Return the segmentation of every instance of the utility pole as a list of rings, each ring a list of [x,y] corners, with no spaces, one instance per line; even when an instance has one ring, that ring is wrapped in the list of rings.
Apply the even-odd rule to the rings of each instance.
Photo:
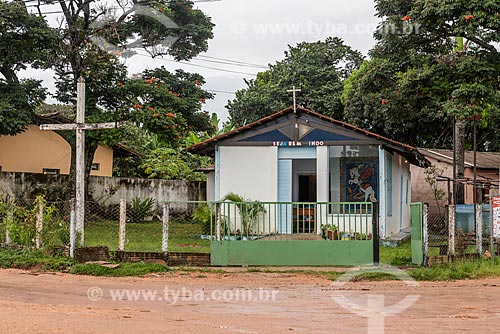
[[[462,117],[457,119],[457,115],[454,115],[454,141],[453,145],[455,161],[454,162],[454,200],[455,198],[454,204],[465,204],[465,185],[461,181],[457,182],[456,180],[463,180],[465,176],[464,174],[465,168],[465,122]],[[465,48],[464,39],[463,37],[456,37],[456,43],[455,52],[458,53],[463,52]]]
[[[80,244],[84,245],[84,231],[85,209],[85,130],[91,130],[112,129],[119,128],[120,124],[115,122],[109,123],[85,123],[85,80],[81,77],[79,77],[77,85],[77,106],[76,123],[64,124],[44,124],[40,125],[40,129],[44,131],[52,131],[71,130],[76,131],[76,180],[75,178],[76,186],[75,185],[76,192],[76,232],[80,234]]]

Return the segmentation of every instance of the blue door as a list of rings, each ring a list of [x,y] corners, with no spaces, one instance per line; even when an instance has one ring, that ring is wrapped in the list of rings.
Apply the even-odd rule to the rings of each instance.
[[[292,160],[278,160],[278,202],[288,202],[288,203],[292,201]],[[282,234],[290,234],[292,230],[292,205],[278,205],[278,232]]]

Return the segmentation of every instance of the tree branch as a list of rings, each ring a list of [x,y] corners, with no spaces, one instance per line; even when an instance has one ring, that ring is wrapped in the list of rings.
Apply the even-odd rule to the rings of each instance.
[[[465,35],[461,36],[469,40],[486,49],[492,52],[493,53],[498,53],[498,51],[494,46],[489,44],[474,36],[468,36],[467,34],[463,34]]]

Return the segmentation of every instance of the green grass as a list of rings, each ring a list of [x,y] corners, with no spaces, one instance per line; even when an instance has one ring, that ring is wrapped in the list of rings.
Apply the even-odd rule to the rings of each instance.
[[[394,266],[412,266],[411,242],[407,242],[397,247],[380,247],[380,262],[384,264],[388,264]]]
[[[126,240],[125,251],[150,252],[160,252],[162,241],[162,226],[161,222],[149,222],[145,223],[127,223],[126,228]],[[196,237],[202,234],[201,229],[199,225],[186,222],[172,222],[169,227],[169,252],[185,252],[206,253],[210,253],[210,241],[199,239]],[[86,224],[85,232],[85,246],[106,246],[111,250],[118,250],[118,234],[119,226],[117,221],[102,220]]]
[[[122,263],[116,268],[109,268],[102,266],[94,264],[76,264],[72,266],[69,272],[72,274],[97,276],[114,277],[137,276],[143,276],[147,274],[154,273],[160,273],[168,271],[168,267],[164,265],[144,263],[142,262],[140,263]]]
[[[470,262],[458,263],[436,266],[429,268],[420,267],[413,269],[409,272],[410,276],[419,281],[448,281],[452,280],[475,279],[494,277],[500,277],[500,262],[497,258],[494,264],[491,260],[484,260],[476,262]]]
[[[35,269],[45,271],[61,271],[81,275],[116,277],[129,276],[142,276],[152,273],[161,273],[173,270],[179,274],[198,273],[207,273],[226,274],[223,269],[180,267],[182,268],[171,269],[164,265],[144,263],[121,263],[118,267],[113,269],[94,264],[76,264],[72,258],[51,255],[42,251],[16,250],[0,249],[0,268]],[[475,262],[456,263],[428,268],[419,267],[406,269],[410,276],[419,281],[446,281],[468,279],[478,279],[494,277],[500,277],[500,258],[497,259],[495,264],[486,260]],[[248,270],[240,273],[253,272],[289,274],[320,275],[330,280],[335,280],[343,272],[336,272],[305,270],[294,270],[278,271],[271,268],[248,268]],[[390,275],[375,272],[357,277],[356,281],[379,281],[395,279]],[[404,247],[400,251],[387,249],[387,254],[404,254]]]
[[[40,251],[16,250],[10,250],[4,249],[0,251],[0,268],[5,269],[9,268],[24,269],[38,268],[44,271],[64,271],[69,270],[69,268],[76,263],[72,258],[60,256],[54,256],[48,255]]]

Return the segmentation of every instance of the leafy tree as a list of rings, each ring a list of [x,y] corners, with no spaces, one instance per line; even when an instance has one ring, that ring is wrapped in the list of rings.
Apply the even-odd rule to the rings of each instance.
[[[401,0],[377,0],[376,7],[382,22],[375,34],[378,43],[371,52],[372,64],[358,74],[362,81],[346,87],[346,119],[366,127],[368,123],[390,137],[423,146],[450,145],[452,130],[456,132],[458,158],[457,177],[462,178],[464,166],[463,162],[466,137],[466,127],[470,126],[472,118],[481,117],[483,127],[492,126],[498,112],[500,61],[497,45],[500,40],[500,21],[499,17],[500,5],[497,1],[462,0],[454,1],[422,0],[417,1]],[[455,130],[450,128],[452,118],[456,120]]]
[[[208,157],[200,156],[191,154],[180,149],[168,148],[158,148],[158,149],[151,151],[144,159],[141,167],[149,178],[159,178],[171,180],[180,180],[201,181],[205,180],[205,174],[201,172],[196,172],[196,168],[206,167],[212,164],[212,160]]]
[[[361,63],[363,59],[362,55],[348,46],[339,38],[331,37],[322,42],[310,43],[303,42],[285,52],[285,59],[270,66],[270,70],[258,74],[255,80],[246,81],[248,87],[236,93],[236,98],[227,105],[232,125],[241,126],[285,108],[291,105],[291,95],[286,91],[296,86],[302,90],[297,102],[320,113],[340,119],[343,113],[343,108],[340,98],[343,88],[343,82]]]
[[[60,102],[74,104],[76,99],[76,84],[79,77],[86,79],[86,120],[91,122],[104,121],[118,121],[123,114],[130,118],[129,113],[124,113],[124,103],[128,98],[118,84],[127,82],[127,72],[125,66],[117,60],[117,55],[132,54],[138,49],[146,50],[152,57],[169,55],[178,60],[189,59],[208,49],[208,40],[213,37],[212,31],[213,27],[209,17],[199,10],[193,8],[193,2],[186,0],[161,0],[149,1],[141,5],[146,7],[155,15],[146,15],[137,10],[138,3],[134,1],[129,2],[116,0],[105,4],[96,0],[85,1],[75,0],[60,0],[52,1],[46,0],[34,5],[42,17],[45,3],[58,5],[62,14],[61,25],[58,29],[58,39],[59,49],[52,60],[52,65],[56,72],[56,83],[57,91],[55,95]],[[86,174],[89,175],[94,153],[99,143],[110,144],[120,139],[120,131],[93,131],[86,136]],[[61,133],[72,146],[72,168],[75,160],[75,146],[74,135],[69,133]],[[173,21],[178,27],[169,26],[159,22],[166,19],[170,22]],[[107,44],[115,46],[119,51],[108,53]],[[200,122],[194,110],[191,121]],[[175,41],[174,45],[164,45],[164,41]],[[190,100],[183,110],[193,106]],[[146,125],[154,128],[154,122],[150,122]],[[130,39],[136,39],[135,43],[130,43]],[[120,13],[114,10],[121,7]],[[135,120],[141,118],[134,115]],[[74,170],[70,173],[74,178]]]
[[[201,75],[188,73],[181,70],[172,73],[162,67],[154,70],[147,70],[135,78],[117,83],[120,88],[119,94],[123,97],[121,101],[124,105],[120,111],[120,119],[132,121],[135,125],[156,135],[158,140],[169,147],[177,147],[191,131],[214,133],[208,114],[201,111],[203,103],[208,99],[214,98],[212,94],[202,89],[205,80]]]
[[[40,81],[29,79],[21,80],[18,76],[19,71],[29,67],[37,69],[46,67],[57,45],[55,31],[49,27],[43,19],[35,15],[29,14],[23,2],[8,3],[0,0],[0,74],[4,77],[0,79],[0,135],[14,135],[25,129],[26,125],[31,123],[34,113],[34,108],[44,101],[46,94],[45,90],[41,85]]]
[[[222,123],[217,114],[213,112],[210,118],[210,123],[211,127],[210,131],[197,132],[195,131],[190,131],[185,138],[184,143],[183,143],[185,147],[189,147],[211,138],[214,136],[220,135],[228,132],[234,129],[230,122]]]
[[[391,137],[424,146],[450,144],[451,129],[448,125],[451,116],[463,121],[480,114],[486,122],[497,110],[498,93],[499,57],[496,45],[500,40],[498,15],[500,4],[489,1],[461,1],[445,2],[433,0],[410,1],[404,0],[393,1],[380,0],[376,2],[378,14],[383,20],[375,34],[378,43],[371,52],[372,60],[355,74],[356,82],[345,86],[346,119],[365,127],[369,124]],[[442,136],[443,129],[447,129],[448,135]]]

